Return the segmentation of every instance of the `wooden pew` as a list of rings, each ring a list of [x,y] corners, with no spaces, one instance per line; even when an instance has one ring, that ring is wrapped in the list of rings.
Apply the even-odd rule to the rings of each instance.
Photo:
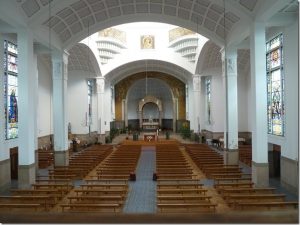
[[[180,212],[215,212],[216,210],[216,204],[208,203],[158,203],[157,206],[158,208],[158,212],[163,213],[171,212],[175,213]],[[170,210],[171,208],[171,211],[167,211]]]
[[[40,209],[48,210],[51,206],[52,207],[58,202],[56,197],[52,196],[33,195],[27,195],[19,196],[13,195],[11,196],[0,196],[0,204],[38,204],[41,206]]]
[[[207,189],[197,188],[185,188],[181,189],[175,188],[165,188],[163,189],[157,189],[157,194],[160,195],[169,195],[182,194],[180,195],[187,194],[205,194],[207,191]]]
[[[29,210],[30,212],[33,208],[35,211],[39,211],[37,210],[42,208],[40,207],[44,208],[40,205],[42,204],[34,203],[36,204],[32,203],[0,203],[0,207],[2,210],[9,211],[17,209],[22,209],[22,213],[25,210]]]
[[[118,195],[110,195],[98,196],[83,195],[79,196],[74,196],[66,197],[69,199],[69,203],[71,204],[76,203],[100,203],[98,202],[105,203],[116,203],[122,205],[123,205],[125,198],[124,196]]]
[[[113,212],[115,213],[120,212],[120,204],[114,203],[101,203],[103,204],[97,203],[93,204],[85,203],[74,203],[70,204],[61,204],[60,207],[61,207],[63,212],[65,212],[67,207],[69,210],[67,211],[78,212]]]
[[[256,210],[265,209],[269,209],[267,210],[274,209],[280,210],[287,209],[298,209],[298,207],[299,203],[295,201],[279,202],[275,202],[275,201],[273,202],[244,202],[238,203],[235,205],[235,209],[239,209],[240,210],[245,209],[249,210],[252,209]]]
[[[160,203],[187,203],[196,202],[200,203],[206,202],[210,202],[211,196],[197,195],[162,195],[158,195],[157,198],[157,202]]]
[[[251,193],[275,193],[273,192],[277,189],[271,187],[261,188],[257,188],[251,187],[253,188],[248,188],[242,187],[244,188],[238,187],[236,188],[223,188],[218,189],[218,192],[222,194],[224,196],[231,194],[235,194],[244,193],[248,194]]]

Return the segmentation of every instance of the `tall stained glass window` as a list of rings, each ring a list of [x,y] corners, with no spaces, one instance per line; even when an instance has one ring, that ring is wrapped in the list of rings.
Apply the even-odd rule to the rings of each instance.
[[[209,77],[207,77],[205,81],[206,91],[206,98],[207,118],[208,124],[211,124],[211,78]]]
[[[17,46],[10,42],[5,40],[4,43],[4,99],[5,108],[4,106],[5,114],[5,135],[6,139],[13,139],[18,137],[18,53]]]
[[[266,68],[267,74],[267,89],[268,121],[268,133],[273,135],[284,136],[284,121],[285,123],[284,116],[284,86],[283,63],[283,36],[284,35],[280,34],[266,43],[266,58],[267,64]]]

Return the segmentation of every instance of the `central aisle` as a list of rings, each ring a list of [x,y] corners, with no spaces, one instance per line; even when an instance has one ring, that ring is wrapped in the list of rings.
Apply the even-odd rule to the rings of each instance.
[[[156,183],[152,179],[153,173],[156,168],[156,157],[155,146],[142,146],[140,158],[137,165],[136,172],[136,181],[129,181],[129,191],[125,205],[123,209],[124,213],[156,213]]]

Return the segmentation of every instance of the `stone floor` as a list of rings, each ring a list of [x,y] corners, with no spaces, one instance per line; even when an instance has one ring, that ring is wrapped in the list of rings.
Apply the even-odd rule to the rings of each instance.
[[[136,172],[136,181],[129,182],[129,191],[125,205],[123,209],[124,213],[156,213],[156,183],[152,179],[156,166],[155,164],[156,160],[155,147],[153,146],[146,146],[142,148],[140,158],[137,165]]]

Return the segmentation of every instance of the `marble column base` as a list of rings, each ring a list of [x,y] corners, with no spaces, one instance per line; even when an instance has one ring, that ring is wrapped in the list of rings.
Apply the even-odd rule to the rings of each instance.
[[[22,189],[26,189],[31,187],[32,186],[30,185],[35,183],[36,173],[35,163],[34,163],[30,165],[19,165],[18,170],[18,188]]]
[[[257,163],[253,161],[252,162],[252,180],[254,183],[256,188],[257,187],[268,187],[269,185],[269,167],[268,163]]]
[[[227,150],[225,151],[224,152],[223,158],[224,160],[224,165],[238,165],[239,161],[239,154],[238,150]]]
[[[9,189],[10,188],[11,180],[11,174],[10,159],[5,159],[7,160],[0,161],[0,191],[4,191]]]
[[[68,166],[69,164],[69,151],[67,150],[65,151],[54,151],[54,161],[55,166]]]

